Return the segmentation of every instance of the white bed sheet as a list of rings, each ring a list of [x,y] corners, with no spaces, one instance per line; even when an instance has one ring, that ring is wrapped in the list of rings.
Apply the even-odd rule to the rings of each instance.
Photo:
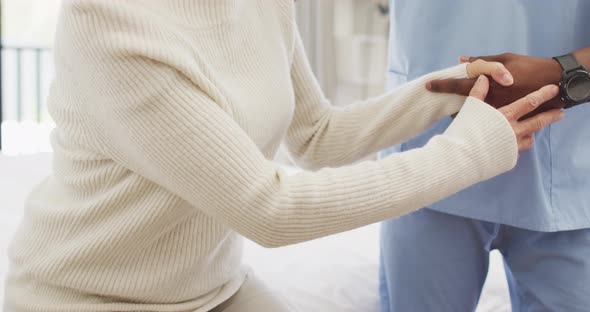
[[[365,312],[378,311],[378,225],[372,225],[361,229],[294,246],[269,250],[247,241],[245,251],[245,262],[252,266],[255,273],[270,285],[292,305],[297,311],[316,312],[336,311],[341,312]],[[0,278],[0,302],[3,302],[4,284],[7,268],[6,249],[22,215],[23,202],[30,188],[50,172],[51,154],[38,154],[30,156],[9,157],[0,155]],[[499,253],[492,253],[489,277],[477,312],[506,312],[510,310],[507,288],[502,267],[502,261]]]

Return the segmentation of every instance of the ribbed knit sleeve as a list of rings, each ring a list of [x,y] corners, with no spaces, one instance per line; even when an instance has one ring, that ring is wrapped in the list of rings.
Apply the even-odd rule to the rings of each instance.
[[[382,96],[359,102],[343,107],[335,107],[325,98],[309,64],[299,35],[296,31],[292,73],[296,96],[295,116],[286,139],[287,146],[294,159],[300,166],[311,169],[333,166],[345,165],[363,158],[382,149],[398,144],[418,134],[442,118],[458,112],[465,101],[465,97],[454,95],[425,92],[425,83],[432,80],[450,78],[467,78],[465,64],[424,76]]]
[[[56,123],[51,138],[54,154],[52,174],[33,189],[26,201],[23,220],[8,252],[10,268],[6,284],[6,310],[17,312],[141,311],[209,311],[236,294],[249,272],[242,262],[243,236],[269,248],[306,241],[409,213],[513,167],[518,156],[514,131],[501,113],[477,99],[439,96],[427,93],[420,81],[377,99],[336,110],[325,101],[309,69],[300,44],[294,49],[293,0],[63,0],[55,46],[55,76],[48,99],[49,111]],[[411,136],[439,118],[461,110],[447,131],[420,148],[380,160],[327,169],[319,169],[349,163],[362,155]],[[290,149],[314,170],[289,176],[272,161],[287,132]],[[458,67],[430,77],[462,77],[465,68]]]
[[[517,160],[516,139],[509,124],[498,111],[471,97],[445,135],[435,137],[424,148],[392,156],[380,161],[367,162],[337,169],[327,169],[288,176],[271,161],[265,158],[260,149],[220,103],[197,83],[183,74],[184,68],[160,60],[174,59],[174,50],[159,53],[160,59],[154,59],[151,49],[142,50],[143,40],[121,40],[121,32],[116,32],[96,37],[75,36],[67,50],[59,52],[63,60],[61,75],[75,76],[76,98],[69,99],[92,117],[85,121],[93,135],[79,138],[81,144],[88,146],[182,198],[198,209],[234,230],[264,246],[273,247],[297,243],[344,231],[407,213],[439,200],[475,183],[511,169]],[[308,138],[315,142],[308,144],[323,164],[353,159],[362,153],[357,150],[376,149],[408,137],[443,116],[457,111],[462,105],[456,98],[448,102],[437,100],[415,84],[381,98],[348,110],[320,113],[331,109],[322,101],[314,99],[320,94],[306,72],[305,61],[299,51],[294,64],[294,83],[298,85],[299,107],[290,136],[291,145],[301,145],[301,139]],[[320,133],[310,136],[306,127],[315,124],[305,121],[319,117],[328,119],[317,126]],[[91,20],[72,19],[68,25],[81,29],[93,24]],[[459,76],[462,69],[458,68],[430,77]],[[301,94],[311,88],[311,100]],[[349,137],[347,148],[342,143]]]

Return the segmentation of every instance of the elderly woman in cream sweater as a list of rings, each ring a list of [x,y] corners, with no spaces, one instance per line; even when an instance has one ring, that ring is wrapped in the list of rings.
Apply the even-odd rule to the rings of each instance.
[[[293,0],[64,0],[55,46],[56,74],[49,99],[51,113],[58,125],[52,134],[54,153],[53,174],[34,189],[26,202],[25,216],[9,252],[11,266],[6,288],[6,309],[11,312],[138,311],[289,311],[241,262],[243,236],[269,248],[307,241],[399,216],[439,200],[473,184],[514,168],[520,150],[530,146],[534,132],[561,118],[561,111],[551,111],[521,122],[519,118],[558,93],[556,86],[548,86],[526,98],[498,110],[484,103],[489,80],[481,78],[469,97],[428,93],[424,86],[431,79],[473,77],[485,74],[506,85],[512,84],[509,73],[500,64],[481,62],[462,65],[427,76],[383,96],[343,108],[332,107],[321,92],[309,66],[295,25]],[[352,164],[365,156],[412,137],[445,116],[459,113],[451,127],[424,147],[381,160]],[[290,177],[271,161],[283,141],[298,164],[309,170]]]

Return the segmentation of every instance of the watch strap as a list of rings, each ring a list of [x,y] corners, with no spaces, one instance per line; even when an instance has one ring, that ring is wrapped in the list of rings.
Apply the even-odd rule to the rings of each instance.
[[[554,59],[558,61],[563,69],[565,73],[582,68],[582,66],[577,60],[574,55],[570,53],[571,54],[561,55],[563,56],[554,57]]]

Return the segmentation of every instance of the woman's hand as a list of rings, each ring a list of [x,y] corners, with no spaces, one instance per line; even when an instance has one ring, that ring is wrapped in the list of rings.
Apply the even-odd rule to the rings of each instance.
[[[534,142],[534,134],[547,126],[560,120],[564,117],[564,112],[559,109],[554,109],[547,111],[526,119],[519,120],[524,116],[530,113],[536,109],[542,104],[556,97],[559,92],[559,88],[555,85],[547,85],[536,91],[527,95],[511,104],[504,106],[498,109],[506,118],[512,126],[517,139],[519,151],[530,149]],[[478,78],[469,95],[484,101],[488,93],[490,87],[488,78],[482,75]]]
[[[473,86],[477,77],[483,75],[492,77],[497,84],[508,88],[514,84],[514,80],[513,76],[503,63],[478,59],[473,61],[472,63],[467,64],[466,68],[468,79],[451,79],[430,81],[426,85],[426,89],[433,92],[444,93],[453,93],[463,95],[467,95]],[[471,81],[471,85],[467,83]],[[468,87],[467,91],[464,90]]]
[[[513,75],[511,73],[503,63],[495,61],[487,61],[482,59],[472,60],[472,62],[467,65],[467,74],[469,78],[476,78],[480,76],[480,75],[484,75],[492,77],[496,83],[506,87],[513,85],[514,81]]]

